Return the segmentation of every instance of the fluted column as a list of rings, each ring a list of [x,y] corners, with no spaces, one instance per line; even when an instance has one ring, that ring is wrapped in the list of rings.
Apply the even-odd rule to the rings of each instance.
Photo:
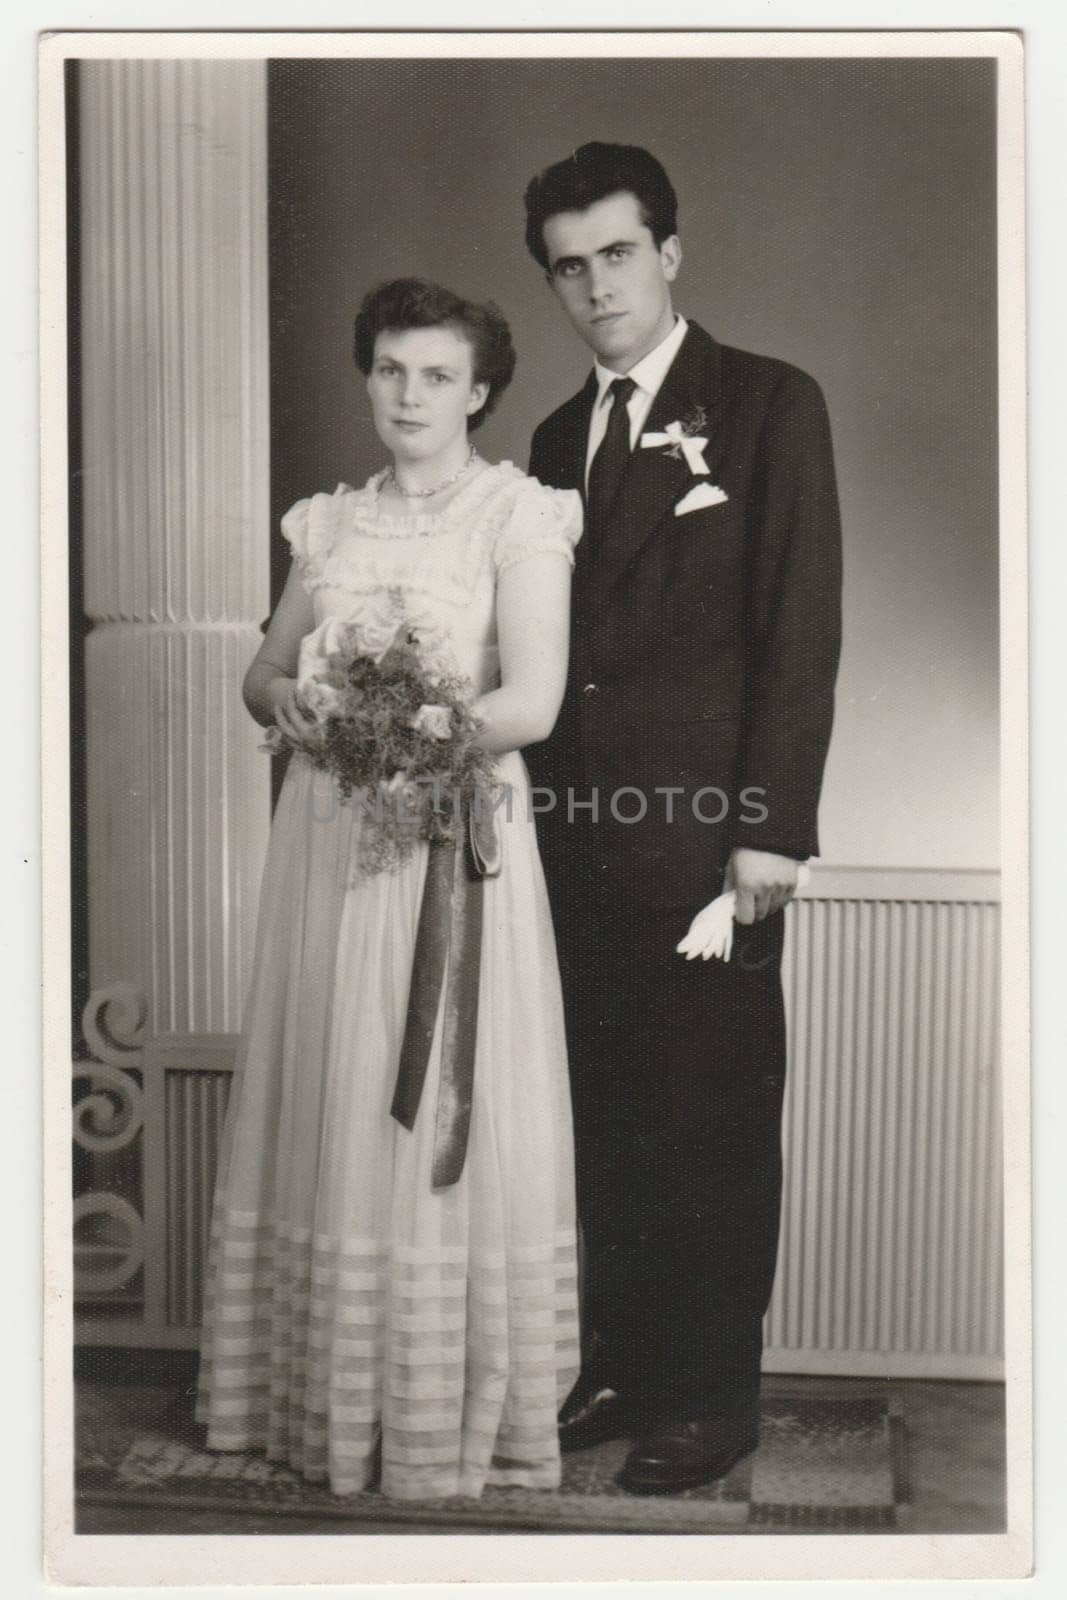
[[[86,645],[90,976],[94,990],[122,980],[144,990],[150,1032],[232,1031],[240,1022],[269,815],[269,766],[240,698],[240,684],[269,604],[269,455],[267,291],[266,82],[262,61],[85,61],[80,64],[83,483],[86,612],[93,626]]]

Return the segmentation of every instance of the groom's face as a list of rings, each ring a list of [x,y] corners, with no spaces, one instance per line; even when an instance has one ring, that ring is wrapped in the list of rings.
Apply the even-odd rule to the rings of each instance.
[[[542,226],[550,279],[571,323],[605,366],[620,373],[625,373],[668,336],[674,321],[670,287],[681,261],[681,246],[675,235],[657,246],[634,194],[623,191],[596,202],[584,211],[567,211],[550,216]]]

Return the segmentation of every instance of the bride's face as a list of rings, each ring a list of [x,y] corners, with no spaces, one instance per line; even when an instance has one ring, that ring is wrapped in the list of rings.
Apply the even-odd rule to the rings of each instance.
[[[386,447],[401,461],[424,461],[449,452],[457,443],[466,439],[468,417],[484,405],[489,385],[474,382],[472,366],[473,352],[468,340],[447,326],[381,332],[376,341],[374,359],[367,383],[376,430]]]

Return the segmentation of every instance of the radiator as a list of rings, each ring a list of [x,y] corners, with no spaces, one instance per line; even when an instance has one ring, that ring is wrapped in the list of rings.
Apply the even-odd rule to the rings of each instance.
[[[994,874],[817,871],[810,893],[791,908],[783,974],[790,1042],[784,1139],[785,1179],[779,1270],[766,1328],[768,1370],[993,1379],[1002,1369],[1001,1097],[998,1064],[998,907]]]
[[[851,1375],[998,1378],[1002,1371],[1001,1111],[997,1040],[998,910],[996,875],[818,869],[805,896],[790,908],[783,975],[790,1043],[784,1135],[785,1179],[779,1268],[766,1328],[766,1370]],[[191,1347],[197,1339],[215,1165],[236,1041],[228,1035],[116,1040],[97,1025],[90,1034],[105,1062],[95,1092],[114,1096],[119,1077],[129,1084],[122,1133],[123,1193],[130,1194],[130,1155],[142,1166],[133,1204],[108,1197],[98,1134],[92,1193],[79,1195],[81,1280],[77,1337],[87,1343]],[[92,1233],[94,1209],[108,1232],[105,1279],[99,1231]],[[130,1271],[124,1285],[116,1262],[128,1240]],[[76,1069],[92,1090],[93,1062]],[[96,1015],[107,1013],[107,996],[96,996]]]

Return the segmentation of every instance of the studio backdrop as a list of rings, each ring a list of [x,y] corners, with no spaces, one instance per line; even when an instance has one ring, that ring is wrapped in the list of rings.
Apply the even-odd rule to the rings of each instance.
[[[785,976],[791,1042],[782,1259],[769,1320],[767,1365],[778,1370],[995,1377],[1001,1372],[1000,1086],[998,1069],[996,63],[982,60],[677,59],[80,61],[68,75],[72,352],[73,678],[86,712],[72,773],[85,792],[74,843],[91,1057],[76,1062],[78,1337],[100,1343],[195,1345],[214,1162],[250,953],[270,805],[269,762],[240,703],[240,681],[289,560],[277,524],[295,498],[363,480],[385,462],[351,353],[353,316],[366,289],[391,276],[421,274],[504,309],[520,355],[515,383],[477,438],[481,453],[525,465],[533,426],[583,382],[588,365],[523,240],[523,188],[533,173],[589,138],[643,143],[662,159],[678,192],[683,257],[675,304],[724,342],[790,360],[817,377],[830,407],[845,534],[845,645],[820,818],[823,858],[790,916]]]

